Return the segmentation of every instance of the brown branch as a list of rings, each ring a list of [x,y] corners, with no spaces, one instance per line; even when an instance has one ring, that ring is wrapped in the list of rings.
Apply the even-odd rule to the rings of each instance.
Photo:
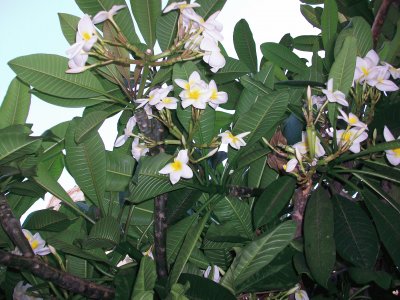
[[[28,257],[34,257],[34,253],[27,239],[22,231],[20,221],[14,217],[5,195],[2,192],[0,195],[0,219],[1,225],[14,244],[21,252],[23,256]]]
[[[305,208],[307,203],[308,198],[309,198],[312,186],[312,180],[309,180],[309,181],[299,187],[295,190],[294,198],[293,203],[294,201],[294,206],[292,216],[292,220],[296,221],[296,226],[295,239],[301,237],[302,235],[302,231]]]
[[[399,5],[400,1],[400,0],[383,0],[376,15],[371,29],[373,40],[374,48],[376,48],[379,37],[380,34],[387,15],[389,11],[389,9],[392,3]]]
[[[228,196],[239,197],[247,198],[251,197],[255,197],[260,196],[263,191],[263,189],[257,188],[245,187],[241,186],[231,185],[232,186],[228,186],[227,193]]]
[[[25,257],[16,255],[0,250],[0,264],[9,267],[22,271],[29,271],[34,275],[51,282],[66,290],[94,299],[113,299],[115,292],[112,288],[100,285],[94,283],[59,270],[47,264],[36,257]]]

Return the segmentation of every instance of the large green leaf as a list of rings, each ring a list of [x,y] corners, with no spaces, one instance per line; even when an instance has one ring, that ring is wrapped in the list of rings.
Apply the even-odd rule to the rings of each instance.
[[[0,134],[0,165],[4,164],[16,159],[21,158],[27,155],[35,153],[41,145],[42,141],[40,138],[27,136],[23,134],[16,134],[11,132],[9,133],[4,133]]]
[[[168,197],[167,210],[167,222],[170,226],[188,215],[188,212],[199,198],[202,196],[203,192],[198,190],[185,189],[181,189],[169,193]]]
[[[197,125],[197,127],[195,127],[195,133],[193,137],[195,141],[196,142],[200,144],[206,144],[210,143],[215,136],[214,133],[214,128],[216,115],[216,111],[211,106],[207,105],[206,109],[202,110],[201,112],[200,119]]]
[[[90,233],[87,240],[85,240],[83,244],[84,248],[90,249],[97,248],[102,248],[109,249],[115,247],[119,243],[120,239],[121,231],[121,227],[118,221],[114,218],[110,216],[106,216],[97,221],[91,229]]]
[[[268,95],[260,97],[257,102],[252,105],[250,110],[239,117],[233,129],[234,135],[245,132],[251,132],[246,138],[248,147],[249,146],[255,143],[262,137],[272,133],[271,132],[284,115],[289,99],[289,94],[285,91],[281,91],[277,92],[274,92]]]
[[[106,176],[106,191],[116,191],[121,192],[126,190],[133,175],[133,171],[136,164],[136,162],[131,155],[120,153],[106,151],[106,157],[107,161],[106,168],[107,173]]]
[[[129,186],[130,195],[129,200],[135,203],[139,203],[145,200],[150,199],[158,195],[175,190],[183,188],[185,186],[183,183],[184,179],[172,186],[168,176],[159,174],[159,171],[170,161],[172,157],[164,153],[161,153],[156,156],[150,157],[142,157],[140,161],[134,177]]]
[[[166,247],[167,255],[167,259],[168,263],[172,264],[175,260],[181,247],[186,235],[192,224],[196,221],[196,217],[194,215],[184,219],[177,223],[169,227],[167,233],[167,249]]]
[[[133,14],[144,39],[147,44],[148,48],[153,48],[155,44],[156,40],[156,25],[158,17],[161,15],[161,1],[157,0],[130,0]]]
[[[10,125],[19,124],[24,124],[28,115],[31,99],[29,91],[29,86],[24,83],[17,78],[14,78],[11,82],[8,88],[7,92],[3,101],[0,108],[0,129],[6,127]]]
[[[223,278],[221,284],[233,292],[237,292],[235,288],[251,276],[255,274],[268,264],[290,243],[294,236],[296,226],[293,221],[286,221],[278,226],[269,233],[255,240],[244,247],[235,259]]]
[[[209,218],[211,211],[208,211],[201,219],[197,224],[193,224],[190,228],[181,247],[174,265],[171,271],[169,279],[169,286],[171,286],[177,282],[192,252],[195,247],[200,236]]]
[[[368,209],[372,216],[379,235],[380,239],[388,252],[394,263],[398,266],[400,266],[400,247],[398,246],[400,242],[400,220],[399,213],[383,202],[376,195],[366,189],[363,194],[364,201]]]
[[[340,256],[356,266],[371,269],[375,264],[379,250],[379,246],[378,237],[374,227],[370,219],[363,209],[358,204],[338,195],[333,196],[334,203],[335,239],[336,249]]]
[[[104,144],[99,134],[97,133],[80,144],[75,144],[75,129],[80,120],[76,118],[73,123],[69,126],[65,139],[66,159],[66,166],[78,185],[91,202],[102,210],[102,204],[104,196],[106,180],[106,156]]]
[[[336,258],[334,235],[334,228],[333,207],[327,191],[320,187],[313,192],[307,204],[304,219],[304,242],[305,254],[310,271],[316,282],[325,287],[327,287],[328,281],[332,272]]]
[[[64,214],[58,211],[46,209],[42,209],[44,210],[39,210],[35,211],[28,215],[28,216],[24,222],[23,227],[30,230],[42,230],[59,232],[67,228],[71,224],[71,220]]]
[[[225,83],[233,80],[240,77],[241,76],[250,72],[250,69],[242,62],[233,58],[229,57],[225,57],[226,61],[226,62],[225,66],[216,73],[212,78],[213,79],[219,84]]]
[[[177,34],[177,27],[179,15],[179,11],[172,11],[159,17],[157,21],[156,28],[156,34],[158,42],[162,51],[166,50],[172,45]]]
[[[274,220],[282,210],[288,203],[292,196],[294,192],[296,184],[296,180],[290,176],[282,176],[276,180],[266,187],[264,191],[256,201],[253,210],[253,218],[255,226],[258,227],[265,225]]]
[[[317,13],[316,8],[313,7],[309,5],[300,5],[300,9],[301,13],[308,22],[315,27],[319,28],[321,27],[320,20]]]
[[[333,47],[335,42],[337,30],[338,20],[338,10],[337,5],[335,0],[325,0],[321,20],[322,40],[326,54],[325,55],[328,62],[331,62],[333,51]]]
[[[226,0],[199,0],[195,2],[201,5],[200,6],[200,7],[196,9],[196,12],[205,19],[206,19],[210,16],[217,11],[222,9],[224,6],[226,2]]]
[[[249,25],[245,19],[241,19],[235,26],[233,36],[234,46],[239,59],[245,63],[253,73],[257,72],[257,67],[258,63],[257,58],[256,47],[252,32]]]
[[[106,102],[110,102],[110,99],[104,96],[101,96],[85,98],[79,99],[81,98],[65,98],[51,95],[43,93],[35,89],[34,88],[31,92],[31,93],[38,98],[48,103],[59,106],[64,107],[74,108],[92,106]]]
[[[92,265],[90,265],[86,259],[84,259],[71,255],[66,255],[65,258],[65,262],[66,272],[67,272],[73,275],[83,278],[88,278],[92,275],[89,275],[89,269],[93,269]]]
[[[76,40],[76,37],[77,25],[80,19],[79,17],[72,15],[64,13],[58,13],[58,15],[62,32],[64,36],[69,44],[74,44]]]
[[[271,93],[271,89],[267,87],[262,83],[259,81],[255,79],[254,79],[248,75],[245,75],[240,78],[240,82],[243,86],[246,89],[255,94],[259,96],[267,95],[267,94]]]
[[[130,13],[128,8],[124,8],[117,13],[113,18],[119,26],[122,32],[129,42],[133,44],[140,43],[140,40],[137,35],[135,31],[134,24]],[[126,2],[123,0],[75,0],[80,9],[85,13],[94,16],[101,11],[109,11],[113,5],[126,5]]]
[[[156,270],[156,266],[154,260],[147,256],[144,256],[141,260],[139,270],[136,281],[134,286],[133,291],[132,299],[153,299],[152,296],[157,277]],[[149,297],[140,298],[140,294],[146,293],[147,291]]]
[[[69,74],[65,73],[68,67],[68,59],[57,55],[49,54],[31,54],[33,55],[22,56],[14,59],[9,62],[11,69],[25,82],[40,91],[44,93],[63,98],[85,98],[94,97],[106,94],[105,90],[95,75],[90,72],[85,72],[78,74]]]
[[[295,73],[302,74],[306,73],[308,69],[304,61],[301,59],[288,48],[280,44],[272,42],[262,43],[260,47],[262,54],[267,61],[270,61],[282,68],[286,69]]]

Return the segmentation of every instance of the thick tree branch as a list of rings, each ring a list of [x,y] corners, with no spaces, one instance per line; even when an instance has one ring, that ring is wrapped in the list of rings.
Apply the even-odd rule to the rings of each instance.
[[[263,189],[257,188],[245,187],[241,186],[231,185],[232,186],[228,186],[227,193],[228,196],[239,197],[247,198],[260,196],[263,191]]]
[[[34,257],[34,253],[28,241],[22,231],[20,221],[14,217],[5,195],[2,192],[0,195],[0,221],[2,226],[4,230],[8,235],[14,244],[14,245],[18,247],[24,257]]]
[[[305,208],[307,203],[308,198],[309,198],[312,186],[312,182],[310,179],[308,182],[303,185],[302,185],[295,190],[294,197],[294,206],[292,216],[292,220],[296,221],[296,226],[295,239],[301,237],[302,235],[302,231]]]
[[[27,257],[15,255],[0,250],[0,264],[9,267],[22,271],[29,271],[33,274],[45,280],[48,280],[66,290],[94,299],[114,299],[114,289],[100,285],[94,283],[59,270],[45,263],[36,257]]]
[[[380,34],[387,15],[389,11],[391,4],[395,4],[399,5],[400,4],[400,0],[383,0],[376,15],[371,29],[373,38],[374,48],[376,48],[379,37]]]

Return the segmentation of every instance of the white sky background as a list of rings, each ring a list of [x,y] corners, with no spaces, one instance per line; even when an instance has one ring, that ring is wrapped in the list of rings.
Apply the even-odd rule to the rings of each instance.
[[[73,0],[1,0],[0,5],[1,16],[0,25],[3,34],[0,44],[0,102],[3,100],[9,84],[15,75],[6,63],[15,57],[37,53],[49,53],[65,56],[65,51],[69,46],[64,37],[60,27],[57,13],[62,12],[82,17],[83,14]],[[292,37],[303,35],[318,34],[319,30],[308,23],[300,13],[300,0],[282,0],[278,1],[266,0],[228,0],[223,10],[217,18],[224,26],[223,34],[225,38],[222,43],[230,56],[237,58],[233,45],[233,30],[236,23],[241,19],[246,19],[252,30],[258,52],[258,60],[262,59],[259,45],[266,42],[278,42],[284,34],[290,33]],[[30,111],[27,122],[33,124],[33,133],[38,135],[47,129],[57,124],[81,115],[82,109],[63,108],[52,105],[33,97]],[[117,116],[105,122],[100,130],[103,139],[107,149],[111,150],[116,136],[116,126]],[[73,180],[63,172],[60,182],[67,191],[74,186]],[[309,58],[309,54],[302,52],[296,52],[300,56]],[[45,206],[46,202],[41,200],[41,206]]]

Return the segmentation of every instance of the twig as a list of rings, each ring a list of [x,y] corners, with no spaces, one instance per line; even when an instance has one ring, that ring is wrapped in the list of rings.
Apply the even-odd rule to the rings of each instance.
[[[390,7],[392,3],[399,4],[400,4],[400,0],[383,0],[375,17],[375,19],[373,23],[371,31],[372,33],[374,48],[376,48],[379,36],[381,33],[382,28]]]
[[[294,199],[294,206],[292,215],[292,219],[296,222],[296,228],[295,239],[301,237],[302,235],[302,231],[304,215],[305,207],[311,191],[312,185],[312,181],[310,180],[295,190]]]

